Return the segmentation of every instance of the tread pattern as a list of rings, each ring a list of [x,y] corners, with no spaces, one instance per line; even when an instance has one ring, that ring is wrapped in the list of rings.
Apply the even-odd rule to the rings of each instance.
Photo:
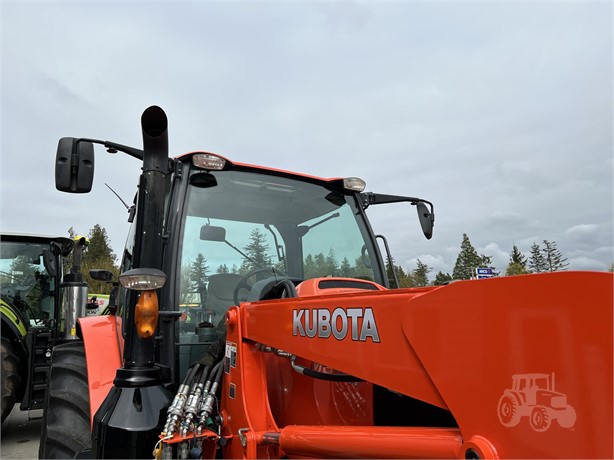
[[[41,439],[39,450],[39,458],[44,459],[74,458],[78,453],[85,449],[91,448],[90,410],[86,362],[84,347],[82,341],[75,341],[57,345],[53,350],[49,375],[45,409],[43,416]]]
[[[1,391],[1,422],[3,423],[12,410],[18,399],[18,393],[22,387],[22,377],[20,373],[20,366],[19,357],[16,352],[13,343],[6,338],[2,338],[0,347],[1,357],[1,378],[2,382]]]

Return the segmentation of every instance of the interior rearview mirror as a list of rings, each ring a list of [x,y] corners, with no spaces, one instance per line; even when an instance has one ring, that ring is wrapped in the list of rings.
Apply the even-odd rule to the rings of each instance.
[[[431,239],[433,233],[434,221],[434,216],[425,203],[420,201],[416,205],[418,215],[420,223],[423,233],[427,239]]]
[[[226,235],[225,228],[217,226],[205,225],[201,227],[200,236],[201,240],[209,241],[224,242],[226,241]]]
[[[66,137],[59,140],[56,156],[55,171],[55,177],[56,189],[60,191],[72,193],[86,193],[90,191],[92,186],[94,171],[94,148],[91,142],[73,138]]]

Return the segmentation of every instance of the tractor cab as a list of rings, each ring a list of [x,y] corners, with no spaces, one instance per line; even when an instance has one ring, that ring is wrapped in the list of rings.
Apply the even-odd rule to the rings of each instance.
[[[221,333],[226,312],[231,306],[246,302],[297,296],[297,286],[305,280],[320,278],[344,278],[368,281],[383,287],[389,287],[384,261],[365,213],[367,207],[382,200],[382,196],[363,193],[365,182],[358,178],[321,178],[234,162],[216,154],[197,152],[176,158],[175,171],[167,185],[166,215],[164,232],[168,235],[164,251],[162,272],[175,274],[168,279],[162,294],[161,307],[182,312],[175,326],[178,355],[166,365],[173,366],[177,358],[180,363],[174,371],[176,382],[184,376],[186,371]],[[432,210],[417,198],[387,196],[387,202],[405,201],[419,208],[428,235],[432,232]],[[136,219],[129,237],[122,270],[131,269],[131,242],[137,243]],[[370,289],[371,284],[357,284],[358,288]]]
[[[21,404],[21,410],[39,409],[43,407],[47,374],[52,345],[57,333],[60,319],[60,284],[62,277],[62,257],[68,254],[73,246],[73,241],[67,238],[20,234],[3,233],[0,237],[0,304],[2,331],[2,422],[8,415],[16,402]]]

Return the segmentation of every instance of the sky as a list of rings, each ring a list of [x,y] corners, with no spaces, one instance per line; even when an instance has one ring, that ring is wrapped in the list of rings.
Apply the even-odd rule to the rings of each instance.
[[[0,231],[66,235],[69,227],[84,235],[97,223],[106,228],[114,253],[121,254],[128,230],[127,211],[105,184],[114,189],[126,202],[132,203],[141,166],[136,159],[97,147],[94,183],[91,194],[67,194],[55,190],[53,170],[58,139],[65,136],[96,138],[142,148],[140,116],[149,105],[160,105],[169,118],[169,144],[172,155],[197,150],[213,151],[234,160],[327,177],[359,176],[367,182],[367,191],[421,197],[435,204],[434,238],[424,239],[413,207],[402,203],[368,208],[375,232],[386,235],[396,263],[411,271],[419,260],[431,267],[431,279],[439,271],[451,274],[465,233],[480,254],[492,256],[496,270],[505,271],[513,245],[528,256],[531,245],[553,240],[573,270],[607,270],[614,261],[612,3],[608,1],[478,2],[375,2],[238,2],[51,2],[1,2],[1,112]]]

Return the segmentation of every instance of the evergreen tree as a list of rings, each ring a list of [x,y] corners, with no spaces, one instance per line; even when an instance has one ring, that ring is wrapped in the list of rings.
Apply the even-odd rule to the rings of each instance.
[[[230,273],[230,272],[227,265],[226,264],[222,264],[217,268],[216,273],[219,274],[226,274]]]
[[[113,286],[109,283],[92,279],[89,274],[90,269],[98,269],[107,270],[111,272],[115,278],[119,275],[119,266],[116,265],[117,257],[112,250],[106,229],[97,223],[89,232],[87,237],[89,244],[83,249],[81,261],[81,270],[84,280],[88,285],[90,295],[95,294],[109,294]],[[65,273],[69,272],[72,265],[72,254],[65,259],[64,264]],[[69,227],[68,234],[73,240],[78,237],[73,227]]]
[[[357,278],[361,278],[372,279],[373,273],[371,269],[366,266],[364,260],[362,256],[360,256],[355,259],[355,264],[352,270],[353,274],[352,276]]]
[[[546,271],[552,272],[565,270],[568,267],[567,258],[564,258],[561,253],[558,249],[556,243],[553,241],[543,240],[543,246],[542,250],[543,258],[545,262],[546,266]]]
[[[393,257],[387,258],[386,265],[386,272],[390,288],[408,288],[414,286],[414,285],[411,273],[406,273],[400,265],[395,265]],[[395,281],[394,274],[395,272],[398,282],[398,287]]]
[[[565,270],[568,266],[567,259],[563,257],[556,244],[555,241],[543,240],[543,247],[541,247],[535,242],[531,247],[528,265],[532,273],[551,272]]]
[[[325,274],[333,276],[337,276],[339,271],[338,264],[335,254],[333,249],[331,248],[327,257],[326,258],[326,269]]]
[[[614,272],[614,263],[613,261],[609,269],[609,272]]]
[[[347,258],[348,257],[344,257],[340,266],[340,276],[345,277],[351,277],[352,275],[352,268]]]
[[[389,285],[392,288],[396,288],[397,286],[394,275],[395,271],[394,258],[390,256],[391,257],[387,257],[385,267]]]
[[[201,288],[206,282],[208,278],[207,273],[209,268],[206,264],[206,259],[201,252],[199,253],[194,261],[190,264],[189,275],[189,290],[192,292],[199,292]]]
[[[427,286],[429,283],[428,278],[428,274],[431,269],[425,264],[420,261],[420,259],[417,259],[417,268],[413,270],[412,274],[412,278],[414,283],[414,286],[419,287]]]
[[[480,256],[472,245],[467,235],[468,234],[463,234],[463,239],[461,245],[461,249],[456,261],[452,276],[455,279],[470,279],[474,276],[476,268],[484,266],[484,258],[487,256]]]
[[[269,246],[263,233],[257,228],[252,230],[250,237],[250,241],[244,248],[244,252],[250,258],[243,261],[240,272],[244,274],[257,269],[270,267],[272,264],[269,252]]]
[[[507,267],[505,272],[506,276],[510,276],[524,274],[529,273],[526,267],[527,263],[527,259],[519,250],[516,245],[514,245],[510,254],[510,259]]]
[[[317,271],[315,262],[313,257],[310,253],[305,257],[304,266],[305,278],[307,279],[316,277]]]
[[[396,270],[400,288],[407,288],[414,287],[415,283],[411,274],[412,273],[406,273],[403,268],[399,265],[400,266],[395,266],[395,270]]]
[[[110,246],[110,242],[105,228],[102,227],[97,223],[90,231],[88,235],[89,243],[84,254],[84,259],[93,260],[111,260],[114,264],[117,258]]]
[[[528,261],[528,267],[531,273],[541,273],[547,271],[547,265],[542,253],[542,251],[537,243],[534,242],[530,249],[530,255]]]
[[[190,263],[182,265],[180,277],[180,304],[185,304],[189,303],[192,297],[191,286],[191,264]]]
[[[325,257],[322,253],[318,253],[314,258],[315,267],[317,276],[321,276],[325,273],[327,272],[327,262]]]
[[[443,285],[449,283],[453,279],[451,275],[450,274],[439,271],[436,275],[434,280],[433,285],[438,286]]]

